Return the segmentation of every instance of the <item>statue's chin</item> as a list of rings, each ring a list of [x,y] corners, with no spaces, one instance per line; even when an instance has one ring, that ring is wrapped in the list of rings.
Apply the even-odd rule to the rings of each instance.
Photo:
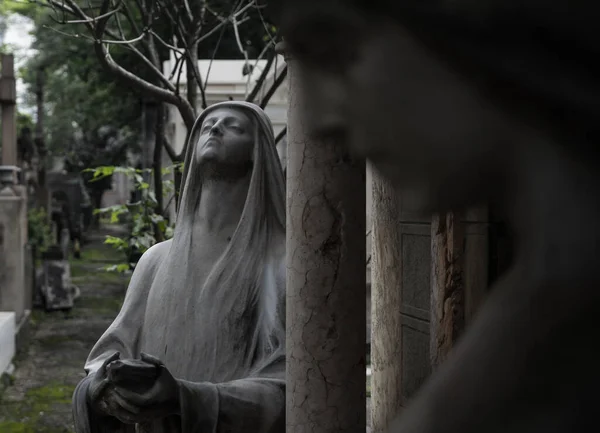
[[[196,162],[201,165],[209,163],[215,163],[219,160],[217,152],[211,149],[208,149],[203,152],[196,158]]]

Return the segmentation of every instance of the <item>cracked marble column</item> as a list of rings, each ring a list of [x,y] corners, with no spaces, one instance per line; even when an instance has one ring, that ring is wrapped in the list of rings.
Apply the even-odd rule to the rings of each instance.
[[[402,298],[401,294],[402,278],[402,235],[400,198],[396,189],[373,168],[372,173],[372,243],[371,282],[371,366],[372,370],[371,395],[371,416],[372,432],[377,433],[385,432],[389,424],[402,408]]]
[[[366,432],[366,379],[365,356],[366,324],[366,243],[365,162],[351,159],[342,143],[331,140],[315,140],[308,137],[301,120],[302,110],[310,108],[303,105],[301,87],[305,77],[291,58],[287,58],[289,70],[290,102],[288,114],[287,207],[287,427],[288,433]]]

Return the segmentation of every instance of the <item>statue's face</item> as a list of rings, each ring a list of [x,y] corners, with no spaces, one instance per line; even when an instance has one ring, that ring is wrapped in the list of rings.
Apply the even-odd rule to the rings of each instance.
[[[200,135],[197,145],[195,156],[197,162],[206,162],[210,161],[230,165],[245,165],[252,160],[254,144],[254,126],[250,118],[242,110],[230,108],[219,108],[207,115],[201,127]]]
[[[289,18],[284,37],[298,73],[296,83],[302,86],[301,98],[306,98],[303,124],[312,134],[337,136],[348,143],[354,154],[370,159],[379,171],[398,185],[418,193],[422,200],[439,200],[440,192],[452,188],[460,197],[450,197],[452,202],[465,201],[480,193],[496,157],[496,145],[500,140],[496,128],[496,114],[462,81],[398,25],[380,17],[380,22],[370,21],[359,13],[343,13],[336,9],[327,18],[306,14],[304,20],[299,13]]]

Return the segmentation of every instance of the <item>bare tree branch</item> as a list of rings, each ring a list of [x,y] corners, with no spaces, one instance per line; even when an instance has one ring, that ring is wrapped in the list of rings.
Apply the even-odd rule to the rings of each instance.
[[[142,33],[134,19],[130,8],[127,2],[123,2],[124,7],[123,12],[130,25],[135,33],[138,34]],[[142,15],[143,17],[144,15],[144,11],[140,11]]]
[[[269,54],[269,58],[267,59],[267,63],[261,74],[258,79],[253,89],[247,97],[246,100],[248,102],[253,102],[258,94],[262,88],[271,69],[275,59],[276,53],[274,48],[272,48]]]
[[[163,73],[142,53],[131,44],[127,45],[128,49],[132,50],[155,74],[166,88],[162,88],[146,81],[117,64],[111,56],[107,45],[103,40],[104,33],[115,39],[119,37],[107,30],[108,20],[113,14],[109,14],[110,0],[103,0],[100,6],[100,14],[94,19],[88,16],[78,5],[74,0],[46,0],[52,7],[77,17],[85,25],[94,37],[94,49],[102,65],[126,83],[147,95],[161,101],[174,105],[178,108],[187,127],[191,128],[195,120],[195,113],[188,101],[177,94],[175,86],[167,80]]]
[[[75,20],[68,20],[64,21],[64,24],[79,24],[88,22],[92,22],[93,23],[98,21],[99,20],[104,19],[117,14],[120,10],[121,6],[121,4],[119,4],[116,9],[110,11],[103,15],[101,15],[97,17],[91,17],[87,19]]]
[[[176,47],[170,44],[165,41],[155,32],[151,30],[148,32],[153,35],[163,46],[183,56],[184,53],[185,52]]]
[[[200,72],[198,68],[198,42],[194,43],[194,42],[189,43],[185,35],[185,29],[179,18],[173,16],[166,7],[165,10],[171,21],[175,24],[177,31],[177,35],[184,48],[186,56],[185,61],[186,69],[187,91],[187,99],[190,104],[195,110],[197,98],[197,90],[200,88],[202,104],[202,108],[206,108],[206,98],[204,86],[203,86]],[[179,86],[179,80],[176,85]]]
[[[90,39],[101,65],[130,87],[150,98],[174,105],[179,111],[189,132],[195,120],[197,99],[200,91],[202,108],[206,107],[206,86],[212,63],[227,26],[232,24],[238,46],[249,63],[248,54],[243,45],[239,26],[251,19],[247,13],[251,8],[257,8],[255,0],[236,0],[227,16],[211,11],[206,0],[96,0],[83,7],[81,0],[31,0],[53,9],[56,23],[71,25],[83,25],[87,30],[88,35],[57,32],[73,37]],[[152,74],[147,80],[118,64],[110,53],[113,45],[129,49]],[[262,94],[277,57],[270,42],[262,51],[256,62],[267,56],[266,66],[253,87],[247,86],[247,100],[252,101]],[[198,59],[198,45],[220,31],[221,35],[213,54],[206,77],[201,76]],[[283,69],[259,105],[264,108],[286,76],[287,69]],[[163,71],[159,48],[168,50],[176,56],[170,72]],[[163,29],[155,28],[160,19],[166,19],[173,36],[173,42],[163,36]],[[170,158],[175,161],[180,160],[186,149],[178,155],[164,136],[163,145]],[[187,94],[182,96],[180,82],[185,64],[187,79]],[[218,17],[215,24],[211,18],[210,28],[206,28],[206,12]]]
[[[286,126],[279,132],[275,138],[275,145],[277,145],[287,134],[287,126]]]
[[[116,40],[102,39],[102,42],[106,44],[113,45],[130,45],[140,41],[147,35],[143,33],[137,37],[133,39],[125,40]]]
[[[188,0],[184,0],[184,5],[190,21],[193,21],[194,19],[191,9],[189,5]]]
[[[163,138],[163,146],[172,162],[178,162],[178,157],[166,135],[164,135]]]
[[[260,103],[260,108],[264,109],[273,95],[284,81],[287,75],[287,65],[285,65],[281,72]]]

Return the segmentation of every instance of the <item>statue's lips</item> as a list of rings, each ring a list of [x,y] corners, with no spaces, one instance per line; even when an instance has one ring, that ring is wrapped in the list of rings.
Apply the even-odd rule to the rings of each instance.
[[[211,137],[205,143],[204,147],[214,146],[218,146],[222,144],[222,142],[221,140],[217,138]]]

